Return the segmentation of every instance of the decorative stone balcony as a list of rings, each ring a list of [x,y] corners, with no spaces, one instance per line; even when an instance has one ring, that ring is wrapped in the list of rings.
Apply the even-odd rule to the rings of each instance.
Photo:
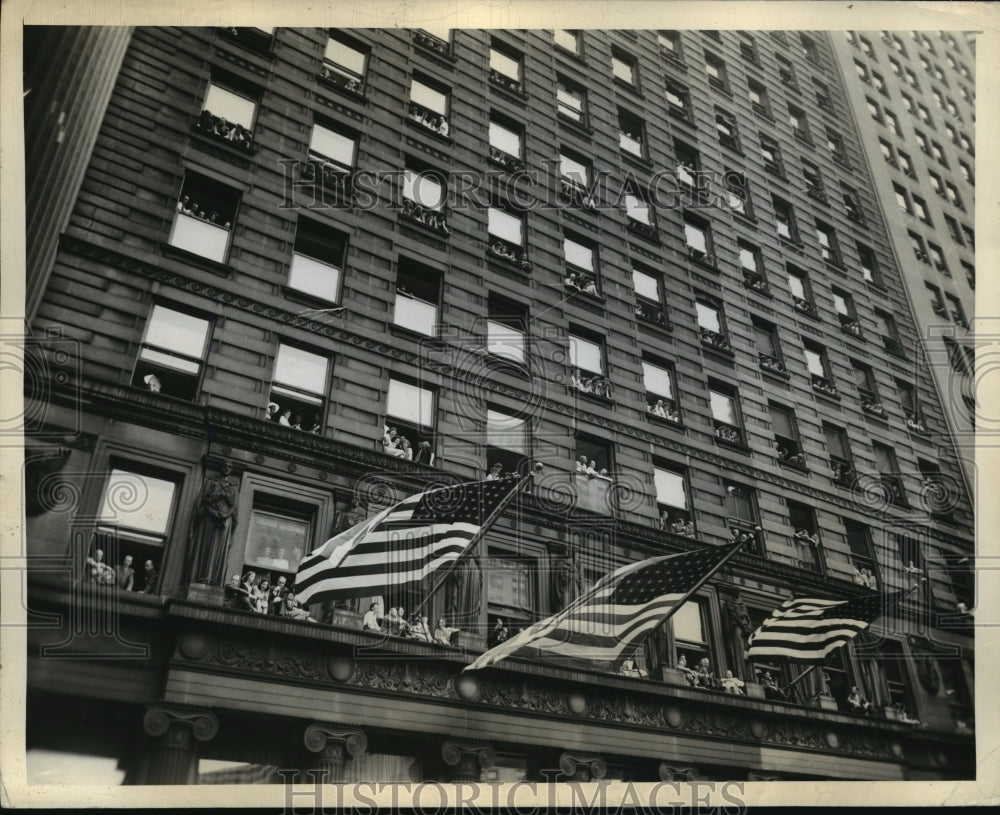
[[[613,481],[609,476],[605,475],[576,472],[571,475],[576,501],[576,508],[603,515],[611,515],[615,512],[613,502],[614,498]]]
[[[860,400],[860,404],[863,411],[883,419],[886,419],[886,413],[882,403],[873,398],[861,395]]]
[[[659,233],[657,228],[650,224],[644,223],[632,217],[627,217],[627,227],[629,231],[652,242],[659,243]]]
[[[863,338],[860,322],[846,315],[838,315],[841,331],[848,335],[859,339]]]
[[[701,250],[691,246],[687,246],[687,254],[690,259],[699,264],[713,269],[717,269],[717,262],[715,254]]]
[[[803,453],[796,450],[792,450],[779,446],[777,452],[778,463],[798,469],[806,470],[806,460]]]

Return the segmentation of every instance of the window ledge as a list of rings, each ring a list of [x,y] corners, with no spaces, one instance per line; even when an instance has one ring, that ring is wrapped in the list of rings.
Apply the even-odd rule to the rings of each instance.
[[[409,127],[415,131],[430,137],[441,143],[451,145],[453,141],[450,136],[444,135],[428,126],[415,121],[408,113],[406,120]]]
[[[630,94],[639,99],[645,99],[644,95],[641,89],[635,84],[622,79],[618,77],[614,77],[614,85],[616,89],[628,91]]]
[[[282,293],[285,299],[304,305],[312,307],[310,311],[315,313],[321,311],[330,314],[343,312],[347,307],[338,304],[336,301],[331,301],[321,297],[298,290],[288,285],[282,286]]]
[[[519,260],[516,258],[506,256],[491,248],[491,244],[487,244],[486,251],[487,260],[491,263],[495,263],[507,268],[515,270],[524,275],[530,275],[532,271],[532,266],[531,262],[527,260],[527,255],[522,252],[523,259]]]
[[[417,47],[418,52],[430,57],[450,68],[457,62],[457,58],[454,54],[452,45],[442,40],[437,39],[423,33],[418,30],[414,35],[414,42]]]
[[[648,158],[644,156],[640,156],[620,148],[620,153],[626,161],[646,171],[651,172],[654,170],[655,166],[653,162]]]
[[[234,270],[228,263],[218,262],[165,242],[160,243],[161,252],[164,256],[171,257],[189,264],[203,268],[223,278],[231,278]]]
[[[671,419],[663,417],[647,411],[647,418],[656,424],[683,431],[686,430],[685,424],[680,420],[675,421]]]
[[[586,136],[588,140],[593,136],[593,128],[583,122],[575,120],[564,114],[559,111],[557,118],[560,124],[578,132],[581,135]]]
[[[440,341],[437,334],[431,335],[401,326],[391,321],[388,325],[390,333],[399,337],[415,341],[419,343],[436,342]]]
[[[365,85],[354,80],[350,80],[345,77],[336,79],[332,78],[335,76],[340,77],[340,75],[333,72],[329,72],[325,73],[322,71],[316,75],[317,82],[324,87],[348,98],[367,104],[369,101],[365,91]]]
[[[527,91],[525,90],[523,82],[519,83],[500,74],[491,68],[488,72],[488,86],[492,89],[516,104],[523,106],[528,97]],[[515,84],[521,87],[514,87]]]
[[[196,118],[191,127],[192,134],[200,140],[220,149],[233,156],[246,160],[252,159],[258,151],[259,147],[256,141],[251,141],[246,148],[239,147],[224,136],[211,133],[199,126],[200,119]],[[252,131],[248,131],[253,138]]]

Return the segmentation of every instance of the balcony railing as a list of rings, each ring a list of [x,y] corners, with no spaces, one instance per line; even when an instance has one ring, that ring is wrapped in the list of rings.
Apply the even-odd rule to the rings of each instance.
[[[348,75],[332,65],[324,64],[321,68],[318,77],[323,83],[343,93],[365,100],[366,88],[362,79]]]
[[[649,415],[679,424],[681,421],[679,410],[673,400],[647,395],[647,412]]]
[[[717,439],[726,443],[739,446],[745,446],[742,428],[717,420],[713,420],[714,433]]]
[[[253,132],[237,123],[228,122],[224,117],[216,116],[206,109],[201,112],[195,124],[195,128],[200,132],[216,140],[221,141],[248,152],[253,150]]]
[[[659,242],[659,233],[657,228],[650,224],[642,222],[630,216],[627,219],[627,227],[629,231],[653,242]]]
[[[532,267],[523,248],[511,242],[495,236],[490,236],[487,248],[488,253],[492,256],[516,265],[525,273],[529,273]]]
[[[512,173],[520,171],[525,168],[524,162],[519,158],[496,148],[491,145],[489,148],[489,157],[490,161],[507,171]]]
[[[811,374],[811,384],[814,390],[829,396],[835,397],[839,396],[837,389],[827,377],[815,374]]]
[[[418,103],[412,101],[409,103],[408,116],[409,120],[436,135],[441,137],[448,138],[449,134],[449,128],[447,120],[444,116],[429,109]]]
[[[422,30],[417,30],[414,34],[414,40],[415,44],[449,60],[453,59],[451,44],[447,41],[442,39]]]
[[[613,502],[614,498],[613,483],[612,479],[606,475],[582,473],[578,472],[572,474],[572,479],[577,508],[603,515],[613,514],[614,510]]]
[[[687,250],[687,254],[690,259],[702,265],[710,267],[714,269],[717,268],[717,262],[714,254],[688,245]]]
[[[732,353],[732,346],[728,339],[724,334],[703,327],[699,327],[699,333],[700,339],[702,344],[711,348],[728,353]]]
[[[410,199],[404,198],[402,202],[401,215],[406,218],[444,235],[449,235],[450,231],[447,225],[447,217],[444,211],[421,206]]]
[[[761,368],[772,373],[778,374],[784,377],[788,377],[788,372],[786,367],[782,360],[767,354],[760,352],[758,355],[758,362]]]
[[[679,535],[685,537],[695,537],[696,531],[693,522],[687,518],[680,516],[680,513],[676,512],[672,515],[668,509],[661,512],[659,523],[661,529],[672,534]]]
[[[489,81],[493,84],[503,89],[518,95],[524,95],[523,83],[512,77],[510,77],[494,69],[489,69],[488,74]]]
[[[771,296],[771,291],[768,283],[761,274],[744,270],[743,273],[744,287],[766,296]]]

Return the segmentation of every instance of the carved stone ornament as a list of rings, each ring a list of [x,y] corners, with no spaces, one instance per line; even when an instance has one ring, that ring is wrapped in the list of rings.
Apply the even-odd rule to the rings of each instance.
[[[567,752],[561,754],[559,760],[559,769],[565,776],[574,777],[582,766],[589,769],[590,777],[594,779],[604,778],[607,773],[607,765],[604,759],[599,756],[582,754],[572,754]]]
[[[690,766],[680,767],[668,764],[667,762],[660,762],[658,769],[659,779],[665,782],[686,781],[693,781],[701,778],[701,773],[696,767]]]
[[[449,767],[457,767],[464,757],[471,755],[475,757],[482,769],[488,769],[494,766],[497,758],[495,749],[490,744],[466,742],[454,740],[448,740],[443,743],[441,751],[442,758]]]
[[[321,753],[331,742],[342,745],[350,756],[354,757],[365,753],[368,743],[366,734],[360,729],[345,729],[318,723],[313,723],[306,728],[303,738],[306,749],[313,753]]]
[[[195,739],[202,742],[210,741],[217,734],[219,725],[216,715],[208,710],[187,709],[155,705],[147,709],[143,721],[143,727],[150,736],[159,737],[168,733],[172,726],[181,725],[190,727],[191,732]]]

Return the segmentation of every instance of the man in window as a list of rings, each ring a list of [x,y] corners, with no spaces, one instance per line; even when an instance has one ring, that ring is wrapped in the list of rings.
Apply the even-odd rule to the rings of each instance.
[[[118,589],[124,591],[133,591],[134,571],[132,567],[133,557],[126,554],[121,565],[115,566],[115,584]]]
[[[93,584],[100,586],[107,586],[114,585],[116,577],[115,570],[103,561],[104,553],[102,549],[95,549],[93,555],[86,560],[88,577]]]

